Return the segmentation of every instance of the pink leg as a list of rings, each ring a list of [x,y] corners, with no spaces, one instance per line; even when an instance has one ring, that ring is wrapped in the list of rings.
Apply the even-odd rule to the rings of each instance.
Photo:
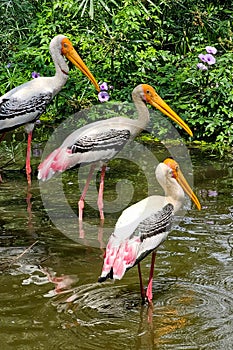
[[[142,304],[145,304],[145,292],[142,280],[141,270],[140,263],[138,263],[138,271],[140,286],[141,295],[142,299]]]
[[[103,200],[104,183],[104,179],[106,170],[106,165],[103,165],[102,168],[101,172],[100,183],[98,197],[97,203],[98,205],[100,215],[100,219],[103,220],[104,220],[103,205],[104,207]]]
[[[31,130],[28,134],[28,142],[27,147],[26,164],[26,172],[28,184],[29,186],[31,183],[31,168],[30,164],[31,152],[31,146],[32,136],[32,132]]]
[[[152,285],[154,269],[155,260],[156,256],[156,252],[154,251],[152,254],[151,265],[149,279],[148,285],[146,293],[147,298],[149,303],[153,302],[152,301],[152,296],[153,298],[152,291]]]
[[[83,228],[83,224],[82,220],[79,219],[79,238],[84,239],[85,237],[85,233]]]
[[[103,246],[104,248],[103,235],[103,221],[101,221],[100,224],[98,231],[98,240],[100,244],[100,249],[104,251]]]
[[[89,185],[96,165],[94,164],[92,164],[90,169],[87,180],[82,193],[80,199],[78,203],[79,211],[79,221],[82,221],[83,217],[84,201]]]

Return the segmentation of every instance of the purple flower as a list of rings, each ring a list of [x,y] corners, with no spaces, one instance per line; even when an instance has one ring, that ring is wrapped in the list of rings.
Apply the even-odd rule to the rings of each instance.
[[[31,75],[33,79],[40,77],[40,74],[34,71],[34,73],[33,71]]]
[[[210,64],[208,65],[212,65],[216,63],[216,61],[215,57],[211,54],[199,54],[198,56],[201,61]]]
[[[217,49],[216,48],[211,46],[208,46],[204,49],[206,49],[207,53],[212,54],[216,54],[217,53]]]
[[[218,192],[215,190],[208,190],[207,192],[209,197],[214,197],[218,196]]]
[[[108,86],[106,82],[102,82],[104,83],[100,84],[100,90],[108,90]]]
[[[33,148],[32,153],[34,158],[35,157],[41,157],[43,152],[43,151],[40,147],[40,145],[36,144]]]
[[[109,99],[110,98],[108,93],[106,91],[102,91],[98,93],[98,98],[100,102],[107,102]]]
[[[6,66],[6,68],[10,68],[12,64],[10,61]]]
[[[203,71],[208,70],[208,67],[206,66],[202,63],[198,63],[197,65],[197,69],[198,68]]]
[[[199,54],[198,56],[199,58],[202,62],[206,62],[206,55],[202,54]]]
[[[216,61],[215,57],[211,54],[206,54],[205,56],[206,62],[210,65],[212,65],[216,63]]]

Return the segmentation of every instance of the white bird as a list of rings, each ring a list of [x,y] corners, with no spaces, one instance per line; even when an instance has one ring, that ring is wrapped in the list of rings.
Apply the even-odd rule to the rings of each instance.
[[[164,162],[159,164],[156,169],[156,177],[159,183],[164,190],[166,196],[153,195],[142,200],[124,210],[116,223],[114,231],[110,237],[107,246],[102,271],[99,282],[104,282],[107,278],[116,279],[121,279],[127,270],[138,264],[138,269],[142,299],[145,303],[145,296],[150,303],[152,300],[152,283],[156,250],[161,243],[167,238],[174,214],[181,208],[184,198],[184,191],[189,195],[200,211],[201,204],[185,179],[181,171],[177,162],[171,158],[167,158]],[[140,261],[152,252],[152,256],[149,280],[146,295],[143,287],[140,266]]]
[[[32,133],[34,126],[34,122],[44,113],[47,106],[51,101],[54,96],[58,93],[65,84],[68,78],[69,68],[63,56],[64,56],[84,73],[94,85],[99,92],[99,86],[95,79],[76,51],[67,37],[63,35],[57,35],[51,40],[49,48],[56,70],[55,76],[49,77],[39,77],[16,87],[0,97],[0,133],[4,133],[10,130],[26,125],[26,131],[28,134],[28,142],[26,164],[26,171],[29,184],[31,182],[30,175],[31,171],[30,162],[30,156]]]
[[[88,164],[92,164],[88,177],[79,202],[79,220],[82,220],[85,196],[93,173],[97,162],[104,164],[114,157],[124,146],[127,142],[131,140],[146,127],[150,120],[149,110],[146,105],[147,102],[158,109],[177,123],[183,128],[192,136],[191,130],[181,118],[164,102],[150,85],[144,84],[140,84],[132,91],[132,98],[138,113],[138,119],[131,119],[123,117],[116,117],[91,123],[71,133],[64,141],[61,146],[52,152],[39,166],[38,179],[44,181],[49,179],[56,173],[60,173],[77,165],[82,166]],[[98,199],[98,206],[100,214],[100,218],[104,220],[103,207],[103,195],[104,179],[106,164],[102,168],[101,176]]]

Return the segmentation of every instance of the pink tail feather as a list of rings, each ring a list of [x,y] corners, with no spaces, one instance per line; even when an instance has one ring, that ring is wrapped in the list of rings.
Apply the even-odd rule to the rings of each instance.
[[[38,179],[44,181],[48,180],[56,173],[65,171],[68,167],[69,164],[67,156],[69,154],[69,150],[63,148],[59,148],[55,150],[39,165],[38,170]]]
[[[105,277],[109,278],[112,269],[113,279],[121,279],[125,273],[127,269],[131,268],[134,264],[137,258],[138,249],[140,244],[140,239],[137,237],[134,238],[121,243],[117,246],[114,246],[114,243],[110,240],[106,248],[106,254],[102,271],[99,281],[104,281]]]

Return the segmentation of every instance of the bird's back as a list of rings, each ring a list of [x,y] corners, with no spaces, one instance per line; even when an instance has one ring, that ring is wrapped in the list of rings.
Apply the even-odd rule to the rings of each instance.
[[[116,224],[114,232],[114,235],[119,242],[123,240],[128,239],[135,230],[140,223],[148,217],[156,213],[164,207],[168,203],[166,197],[157,195],[146,197],[146,198],[138,202],[127,208],[123,211]]]

